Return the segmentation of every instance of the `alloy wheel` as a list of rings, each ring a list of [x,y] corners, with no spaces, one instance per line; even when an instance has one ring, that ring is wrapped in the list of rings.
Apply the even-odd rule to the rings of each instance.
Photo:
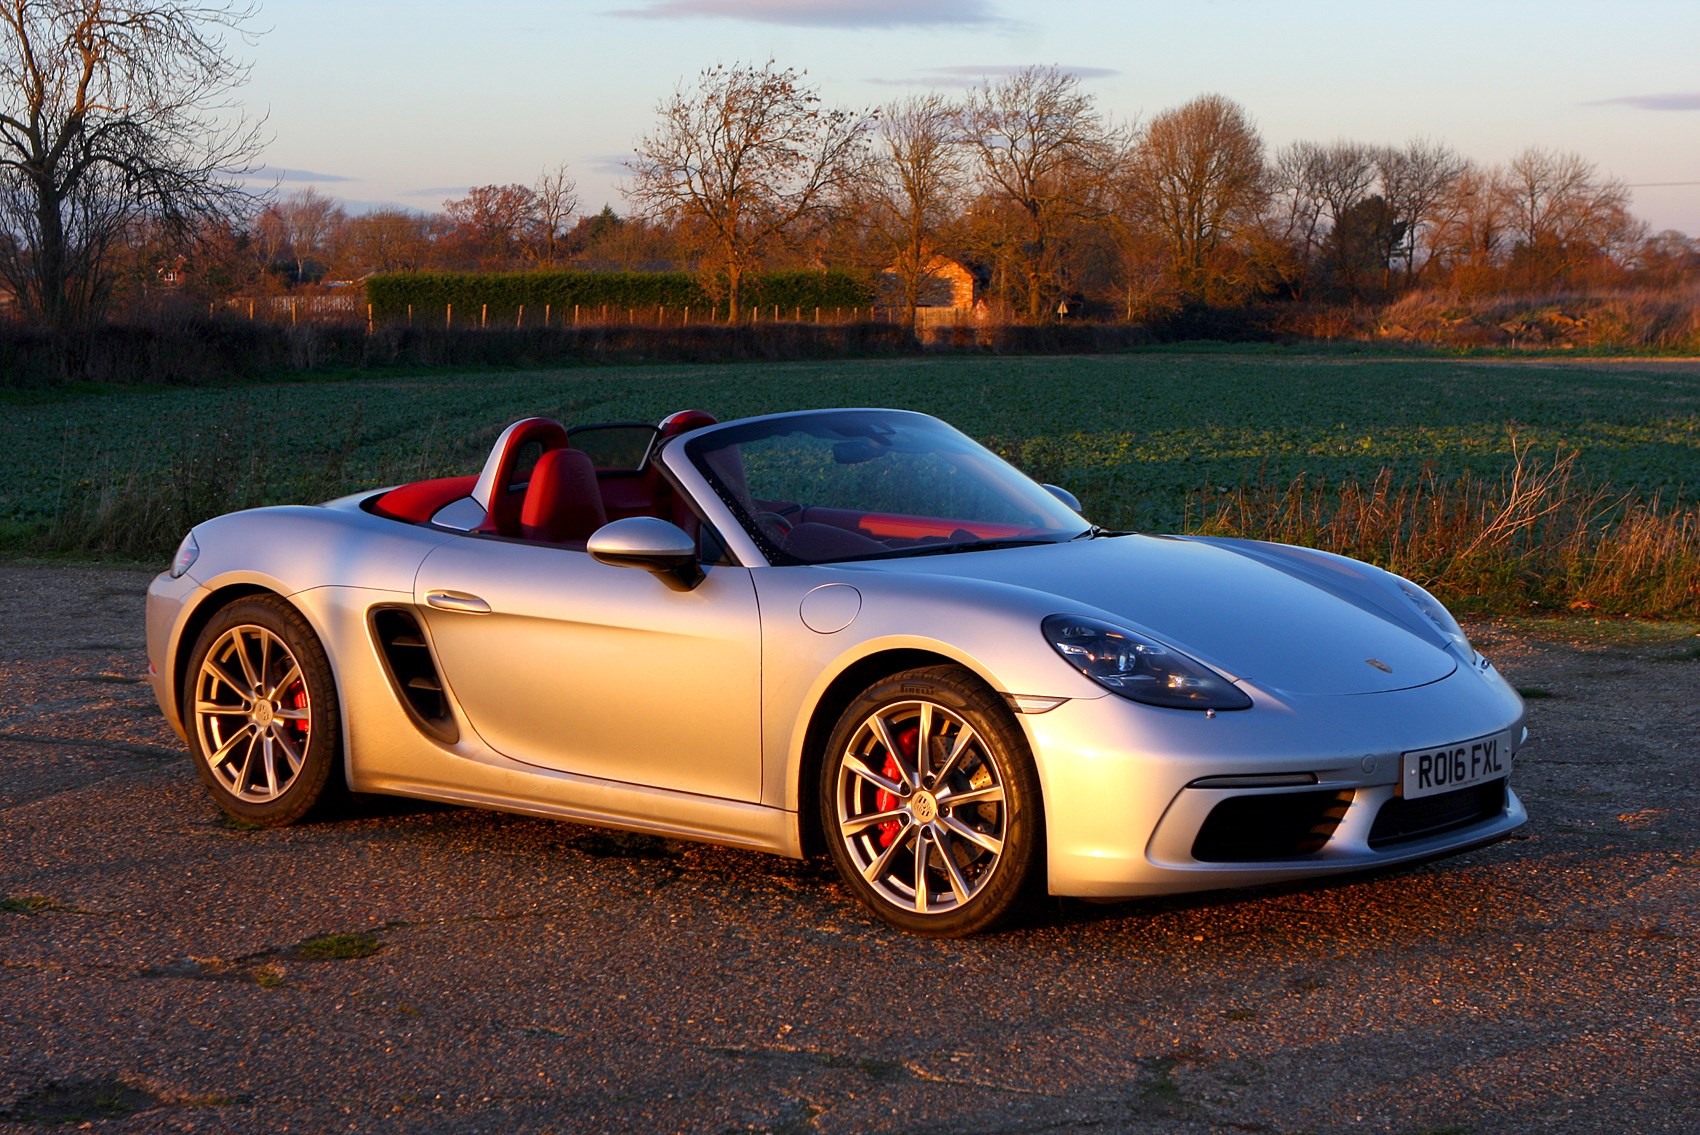
[[[1004,854],[1009,819],[1004,776],[995,751],[963,717],[933,700],[917,699],[891,703],[868,715],[854,732],[839,765],[834,794],[838,834],[854,868],[879,899],[904,912],[925,916],[951,913],[968,903],[990,882]]]
[[[243,624],[227,629],[205,654],[196,679],[193,706],[194,724],[210,770],[222,788],[243,803],[262,804],[277,800],[295,781],[304,766],[313,727],[312,703],[304,673],[298,659],[279,635],[262,626]]]

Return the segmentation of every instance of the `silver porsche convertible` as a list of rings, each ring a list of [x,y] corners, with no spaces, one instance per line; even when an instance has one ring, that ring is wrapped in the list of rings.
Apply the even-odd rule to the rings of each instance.
[[[506,428],[479,473],[373,490],[315,506],[263,507],[198,524],[148,592],[148,649],[156,694],[220,808],[261,825],[290,824],[345,790],[426,798],[798,856],[829,854],[848,889],[881,919],[910,932],[955,936],[991,927],[1038,893],[1110,899],[1306,879],[1446,854],[1503,837],[1526,820],[1508,777],[1526,733],[1524,705],[1440,604],[1415,583],[1341,556],[1261,542],[1109,532],[1087,522],[1066,490],[1035,483],[959,431],[919,412],[842,408],[724,422],[693,410],[650,424],[578,426],[531,417]]]

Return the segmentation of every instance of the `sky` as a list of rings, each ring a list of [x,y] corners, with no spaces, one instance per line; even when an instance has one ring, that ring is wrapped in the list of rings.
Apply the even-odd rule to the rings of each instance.
[[[709,65],[767,61],[803,70],[830,106],[871,107],[929,88],[952,93],[1028,64],[1055,65],[1072,72],[1116,120],[1135,123],[1206,92],[1233,98],[1251,114],[1271,151],[1297,140],[1400,144],[1426,136],[1490,166],[1533,146],[1579,154],[1631,187],[1633,212],[1653,226],[1700,236],[1700,3],[1687,0],[1069,0],[416,0],[263,0],[252,43],[233,45],[253,66],[240,98],[250,112],[267,118],[266,174],[285,193],[311,186],[359,210],[383,204],[433,211],[474,184],[533,183],[563,161],[579,186],[582,212],[627,209],[620,193],[632,147],[655,124],[657,104]]]

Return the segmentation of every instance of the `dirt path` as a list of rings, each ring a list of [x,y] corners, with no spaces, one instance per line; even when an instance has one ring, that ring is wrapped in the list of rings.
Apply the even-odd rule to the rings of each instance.
[[[1324,887],[1103,908],[1064,903],[1035,925],[966,943],[906,939],[870,924],[822,869],[760,856],[471,811],[395,804],[288,831],[237,831],[220,821],[142,683],[140,572],[0,567],[0,1131],[34,1131],[59,1122],[101,1131],[636,1131],[1663,1132],[1700,1131],[1700,848],[1700,664],[1690,643],[1598,647],[1479,627],[1476,640],[1531,697],[1534,735],[1513,780],[1533,819],[1519,839],[1416,869]]]

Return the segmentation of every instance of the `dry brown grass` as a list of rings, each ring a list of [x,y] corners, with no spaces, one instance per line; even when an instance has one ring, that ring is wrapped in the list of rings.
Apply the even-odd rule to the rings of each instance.
[[[1511,295],[1466,297],[1443,291],[1417,291],[1386,306],[1373,333],[1377,338],[1455,348],[1569,349],[1700,352],[1700,282],[1679,286],[1531,296]]]
[[[1515,461],[1504,477],[1490,480],[1466,474],[1447,480],[1431,473],[1414,482],[1397,482],[1387,469],[1368,482],[1350,481],[1333,486],[1301,477],[1285,486],[1255,486],[1201,493],[1190,503],[1191,529],[1204,534],[1247,537],[1315,547],[1369,561],[1418,581],[1461,609],[1507,614],[1530,608],[1587,611],[1655,618],[1700,617],[1700,508],[1618,493],[1581,477],[1575,452],[1539,456],[1514,439]]]

